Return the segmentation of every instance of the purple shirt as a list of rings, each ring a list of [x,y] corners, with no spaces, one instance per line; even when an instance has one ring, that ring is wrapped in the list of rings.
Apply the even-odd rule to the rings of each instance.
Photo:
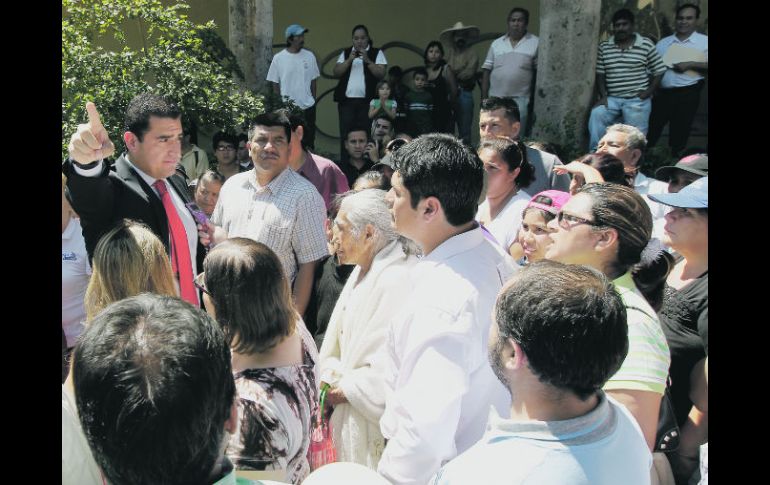
[[[306,151],[306,160],[297,172],[303,176],[308,180],[316,187],[323,199],[328,212],[333,197],[337,194],[347,192],[349,188],[346,176],[336,164],[330,160],[310,152]]]

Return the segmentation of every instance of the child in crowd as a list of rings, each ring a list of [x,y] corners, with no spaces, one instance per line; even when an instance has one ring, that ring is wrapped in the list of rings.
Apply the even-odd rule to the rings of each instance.
[[[431,93],[425,89],[428,79],[428,73],[424,67],[417,67],[414,72],[414,89],[410,91],[406,94],[407,111],[407,120],[410,134],[415,137],[434,131],[432,114],[433,108],[433,98]]]
[[[370,102],[370,106],[368,114],[369,119],[373,119],[381,115],[385,116],[393,122],[396,120],[397,104],[395,100],[391,98],[392,90],[388,80],[381,80],[377,85],[378,99],[372,99]]]
[[[403,69],[399,66],[396,65],[389,68],[388,73],[388,79],[391,90],[392,97],[396,102],[397,108],[396,108],[395,131],[406,131],[407,126],[406,115],[406,106],[405,97],[408,90],[401,82],[403,75]]]

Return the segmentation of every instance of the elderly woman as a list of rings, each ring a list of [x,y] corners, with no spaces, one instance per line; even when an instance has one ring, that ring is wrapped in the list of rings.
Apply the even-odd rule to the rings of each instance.
[[[545,258],[569,264],[584,264],[601,271],[611,279],[626,306],[628,317],[629,347],[628,354],[620,369],[604,386],[608,394],[626,406],[636,419],[651,450],[655,441],[661,399],[664,393],[670,360],[668,344],[656,314],[638,287],[653,288],[659,286],[650,281],[634,281],[638,274],[631,270],[641,261],[642,252],[649,243],[652,227],[652,215],[643,197],[629,187],[607,182],[596,184],[587,184],[562,207],[556,219],[549,222],[548,227],[553,231],[550,236],[553,242],[545,254]]]
[[[225,180],[224,175],[212,170],[208,170],[198,177],[194,190],[194,199],[199,208],[210,218],[218,200],[220,190]]]
[[[380,432],[379,421],[383,411],[385,398],[381,376],[373,362],[378,350],[385,343],[387,324],[411,290],[408,273],[417,258],[405,254],[402,244],[392,225],[392,219],[385,198],[386,192],[378,189],[366,189],[345,197],[334,223],[334,240],[340,262],[356,265],[341,294],[331,318],[320,353],[322,382],[331,386],[327,395],[327,402],[334,406],[331,422],[339,461],[352,461],[375,469],[384,448],[384,439]]]

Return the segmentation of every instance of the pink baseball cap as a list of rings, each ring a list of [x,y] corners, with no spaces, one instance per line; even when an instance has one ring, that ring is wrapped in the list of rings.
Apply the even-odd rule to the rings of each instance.
[[[532,207],[538,208],[555,215],[560,211],[562,206],[570,199],[570,194],[567,192],[556,190],[547,190],[538,193],[530,199],[527,208]]]

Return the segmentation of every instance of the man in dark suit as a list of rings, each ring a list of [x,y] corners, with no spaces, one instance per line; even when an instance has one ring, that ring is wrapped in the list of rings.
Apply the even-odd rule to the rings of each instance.
[[[180,110],[174,103],[158,95],[144,93],[132,99],[127,109],[123,137],[127,150],[111,168],[103,159],[114,153],[114,146],[110,140],[94,104],[89,101],[86,105],[89,119],[88,123],[79,125],[69,144],[70,158],[63,165],[72,206],[80,216],[88,254],[91,258],[99,238],[119,221],[126,217],[144,223],[159,237],[169,252],[183,298],[197,305],[197,293],[189,280],[196,275],[205,251],[198,239],[196,222],[184,204],[191,201],[184,182],[174,171],[181,157],[181,142],[183,134]]]

